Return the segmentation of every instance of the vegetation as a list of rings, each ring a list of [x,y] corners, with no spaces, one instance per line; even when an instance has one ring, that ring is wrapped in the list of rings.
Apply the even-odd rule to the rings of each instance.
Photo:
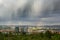
[[[8,34],[0,33],[0,40],[60,40],[60,34],[56,33],[52,33],[48,31],[44,32],[46,33],[39,33],[29,34],[25,34],[23,33],[19,35],[19,33],[16,34],[18,35],[14,35],[11,33]]]

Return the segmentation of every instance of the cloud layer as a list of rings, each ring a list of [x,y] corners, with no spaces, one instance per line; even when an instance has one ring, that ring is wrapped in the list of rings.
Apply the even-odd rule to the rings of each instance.
[[[50,24],[48,25],[53,24],[60,24],[60,0],[0,0],[0,24],[18,24],[27,25],[28,24],[33,25],[37,25],[44,24],[42,25],[46,24]]]

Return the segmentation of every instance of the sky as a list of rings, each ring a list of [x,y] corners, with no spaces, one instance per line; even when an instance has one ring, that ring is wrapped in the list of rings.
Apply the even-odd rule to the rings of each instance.
[[[13,25],[11,24],[16,25],[60,25],[60,0],[0,0],[0,25]]]

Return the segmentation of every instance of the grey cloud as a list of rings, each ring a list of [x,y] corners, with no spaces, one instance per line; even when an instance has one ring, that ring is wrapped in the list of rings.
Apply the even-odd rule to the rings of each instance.
[[[0,4],[0,22],[2,23],[6,22],[5,23],[8,21],[12,21],[11,22],[15,23],[17,20],[17,22],[20,21],[27,22],[36,23],[40,22],[47,23],[57,23],[55,22],[60,23],[59,19],[60,20],[59,16],[60,18],[60,0],[3,0]],[[41,19],[45,18],[44,19],[44,20]],[[56,19],[58,20],[55,20]],[[42,21],[41,22],[41,20],[42,20]],[[14,21],[15,22],[13,22],[13,21]]]

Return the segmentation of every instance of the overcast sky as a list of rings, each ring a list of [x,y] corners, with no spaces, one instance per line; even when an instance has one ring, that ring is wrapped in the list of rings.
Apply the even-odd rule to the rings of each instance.
[[[0,0],[0,24],[6,25],[4,24],[11,24],[9,25],[13,24],[24,25],[48,25],[46,24],[51,25],[56,24],[60,24],[60,0]]]

